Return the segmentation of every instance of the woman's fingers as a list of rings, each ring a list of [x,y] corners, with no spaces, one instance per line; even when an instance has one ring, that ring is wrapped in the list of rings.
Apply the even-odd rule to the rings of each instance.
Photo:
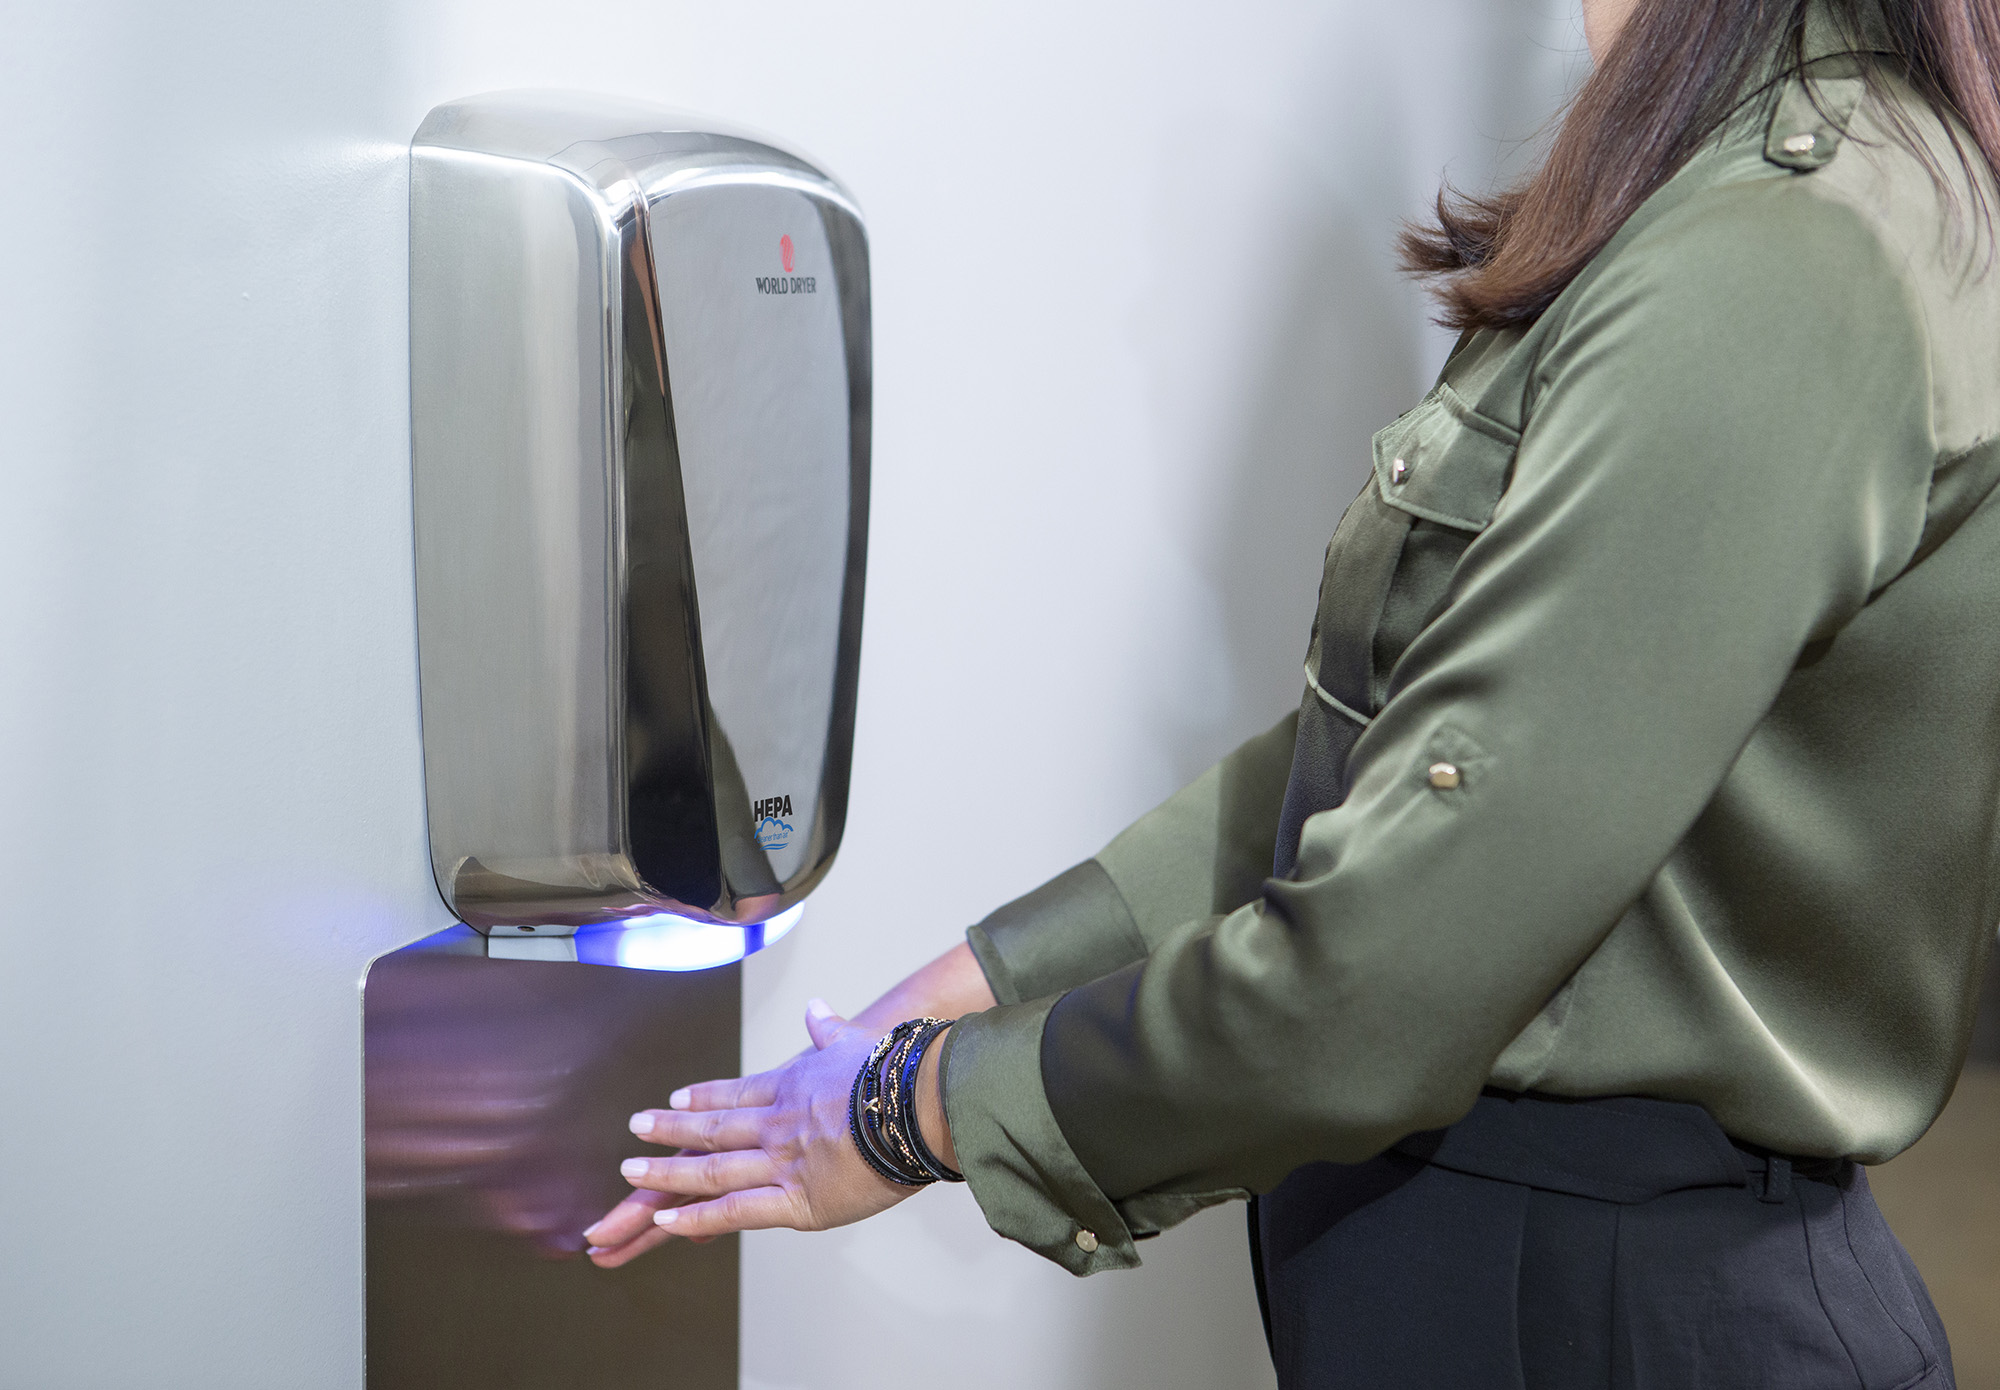
[[[662,1210],[653,1218],[660,1229],[693,1239],[712,1237],[733,1232],[781,1227],[800,1228],[798,1209],[789,1193],[780,1187],[772,1186],[732,1192],[716,1199]]]
[[[676,1237],[676,1232],[654,1224],[654,1213],[679,1199],[673,1195],[643,1190],[632,1194],[583,1234],[589,1245],[587,1256],[600,1268],[615,1268]],[[691,1237],[693,1243],[704,1244],[716,1238],[712,1236]]]
[[[619,1267],[646,1252],[676,1237],[672,1231],[648,1223],[646,1229],[622,1244],[611,1246],[592,1246],[587,1253],[591,1261],[600,1268],[610,1269]]]
[[[622,1200],[602,1218],[582,1232],[583,1239],[592,1247],[616,1247],[654,1228],[653,1216],[659,1210],[677,1199],[658,1191],[642,1190],[633,1193]]]
[[[668,1101],[668,1109],[701,1111],[769,1106],[776,1097],[777,1072],[766,1072],[747,1077],[700,1082],[674,1091]]]
[[[815,998],[808,1002],[806,1010],[806,1027],[815,1049],[823,1050],[848,1026],[847,1021],[836,1014],[824,1000]]]
[[[689,1111],[648,1109],[631,1116],[630,1127],[635,1135],[651,1143],[716,1152],[760,1147],[761,1122],[770,1112],[762,1108]]]
[[[694,1154],[662,1158],[631,1158],[621,1163],[621,1174],[637,1188],[691,1197],[715,1197],[732,1192],[769,1186],[775,1179],[775,1167],[769,1155],[760,1150],[750,1150]]]

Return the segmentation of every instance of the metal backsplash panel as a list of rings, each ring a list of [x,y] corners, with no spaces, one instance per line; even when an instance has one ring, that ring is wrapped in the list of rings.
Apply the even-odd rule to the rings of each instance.
[[[488,959],[479,935],[459,926],[376,961],[365,987],[367,1162],[367,1386],[373,1390],[729,1390],[737,1385],[738,1253],[733,1236],[702,1247],[676,1240],[619,1270],[598,1270],[583,1257],[581,1231],[630,1190],[617,1174],[618,1161],[647,1148],[629,1134],[627,1119],[687,1082],[736,1074],[739,1066],[740,968],[734,965],[682,973],[581,964]]]

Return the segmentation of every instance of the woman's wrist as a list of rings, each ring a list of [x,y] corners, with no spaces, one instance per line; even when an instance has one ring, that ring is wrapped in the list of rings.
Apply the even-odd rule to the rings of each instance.
[[[887,1030],[908,1019],[928,1014],[952,1019],[994,1007],[997,1002],[982,968],[966,942],[962,941],[908,977],[858,1015],[855,1022],[871,1028]],[[916,1119],[920,1135],[933,1154],[952,1170],[957,1170],[956,1154],[942,1101],[940,1065],[947,1029],[931,1041],[923,1056],[916,1080]]]
[[[964,940],[912,974],[856,1016],[853,1021],[868,1028],[886,1030],[905,1019],[925,1015],[953,1018],[994,1007],[996,1000],[979,963]]]
[[[955,1171],[961,1170],[943,1103],[941,1058],[950,1032],[949,1027],[938,1034],[924,1052],[918,1072],[916,1106],[918,1124],[924,1142],[938,1159]]]

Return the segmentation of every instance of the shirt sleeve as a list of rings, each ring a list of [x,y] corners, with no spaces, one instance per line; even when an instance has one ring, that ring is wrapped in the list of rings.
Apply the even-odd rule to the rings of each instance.
[[[1919,537],[1935,448],[1923,318],[1896,262],[1862,217],[1788,176],[1710,189],[1654,224],[1566,302],[1542,350],[1511,482],[1491,523],[1465,550],[1443,608],[1398,661],[1385,703],[1350,755],[1345,802],[1306,821],[1296,870],[1222,918],[1189,914],[1144,956],[1067,993],[967,1017],[951,1035],[945,1098],[960,1159],[992,1225],[1080,1274],[1133,1262],[1131,1237],[1223,1196],[1268,1189],[1305,1161],[1361,1161],[1412,1132],[1450,1125],[1471,1107],[1500,1053],[1604,938],[1692,825],[1810,644],[1828,638],[1907,562]]]
[[[1278,821],[1290,765],[1297,717],[1295,712],[1233,751],[1184,789],[1133,824],[1099,854],[1001,908],[968,931],[968,942],[1002,1005],[1038,998],[1100,977],[1144,956],[1168,931],[1193,917],[1224,913],[1255,898],[1271,868]]]

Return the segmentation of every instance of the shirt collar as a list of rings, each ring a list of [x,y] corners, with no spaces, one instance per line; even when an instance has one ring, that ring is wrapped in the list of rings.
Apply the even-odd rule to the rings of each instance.
[[[1804,62],[1810,63],[1839,54],[1860,52],[1894,54],[1898,51],[1878,5],[1871,3],[1860,6],[1862,12],[1857,25],[1851,25],[1825,0],[1816,0],[1807,10],[1803,47]]]

